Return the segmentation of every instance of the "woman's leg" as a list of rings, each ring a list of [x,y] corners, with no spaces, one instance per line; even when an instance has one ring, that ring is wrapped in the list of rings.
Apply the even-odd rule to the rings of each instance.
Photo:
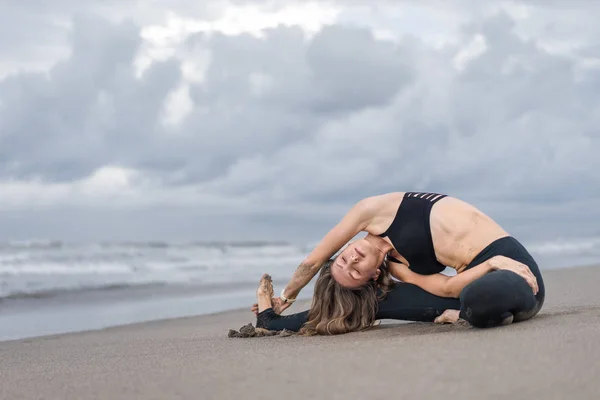
[[[257,328],[262,328],[274,331],[281,331],[285,329],[294,332],[298,332],[307,321],[309,310],[294,314],[284,316],[276,314],[272,308],[270,308],[258,313],[256,324]]]
[[[434,295],[413,284],[398,282],[395,286],[379,304],[379,308],[376,317],[379,319],[390,319],[420,322],[432,322],[446,310],[460,310],[460,301],[456,298],[447,298]]]
[[[447,309],[460,310],[460,299],[439,297],[429,293],[415,285],[399,282],[379,304],[376,319],[389,319],[426,322],[432,322]],[[257,327],[278,331],[285,329],[296,332],[300,330],[308,318],[308,310],[295,314],[284,316],[276,314],[272,308],[271,300],[272,292],[262,290],[264,277],[257,293],[259,300],[259,312],[257,318]]]
[[[545,290],[543,280],[537,264],[532,260],[520,261],[528,265],[532,272],[536,277],[539,288],[538,295],[534,295],[532,289],[522,277],[512,271],[502,270],[492,272],[473,282],[464,288],[460,296],[461,308],[460,317],[476,327],[482,328],[498,326],[512,321],[516,322],[529,319],[536,315],[542,307],[545,296]]]

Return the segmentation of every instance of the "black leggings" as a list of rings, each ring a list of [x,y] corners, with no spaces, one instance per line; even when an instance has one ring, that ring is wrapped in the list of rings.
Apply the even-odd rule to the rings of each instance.
[[[526,249],[514,237],[504,237],[493,242],[477,255],[467,267],[469,269],[497,255],[505,256],[528,266],[536,278],[539,289],[538,293],[534,296],[532,289],[522,277],[511,271],[504,270],[494,271],[472,282],[463,289],[460,295],[461,310],[460,317],[476,327],[485,328],[499,325],[507,318],[512,317],[514,322],[524,321],[533,317],[539,312],[543,305],[545,297],[545,286],[538,265]]]
[[[490,327],[499,325],[508,317],[512,316],[515,322],[531,318],[537,314],[543,305],[545,293],[543,280],[536,262],[523,246],[512,237],[505,237],[494,242],[485,248],[465,269],[471,268],[497,255],[506,256],[529,266],[532,272],[536,276],[540,291],[534,296],[532,289],[522,277],[510,271],[494,271],[471,283],[464,288],[459,299],[435,296],[412,284],[399,282],[378,305],[376,319],[390,319],[425,322],[431,322],[447,309],[460,310],[460,317],[476,327]],[[309,310],[286,316],[280,316],[270,308],[259,313],[256,326],[277,331],[286,329],[297,333],[307,320]]]
[[[378,305],[377,319],[390,319],[425,322],[433,322],[433,320],[447,309],[460,309],[460,303],[459,299],[438,297],[412,284],[398,282],[395,286]],[[257,321],[257,327],[278,331],[285,329],[296,332],[300,329],[307,320],[309,311],[308,310],[294,314],[285,316],[277,315],[271,307],[258,314]]]

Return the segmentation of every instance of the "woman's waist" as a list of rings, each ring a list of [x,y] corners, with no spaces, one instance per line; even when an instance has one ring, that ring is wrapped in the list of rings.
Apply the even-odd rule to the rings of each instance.
[[[475,231],[457,235],[447,234],[443,237],[437,237],[433,234],[434,249],[439,262],[460,272],[464,271],[489,245],[500,239],[510,236],[507,232],[501,229],[496,229],[481,232]]]

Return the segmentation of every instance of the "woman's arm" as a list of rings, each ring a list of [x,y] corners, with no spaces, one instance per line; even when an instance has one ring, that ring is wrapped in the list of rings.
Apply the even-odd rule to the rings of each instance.
[[[375,198],[367,198],[356,203],[334,228],[327,233],[320,242],[298,267],[283,292],[284,296],[289,299],[295,299],[303,287],[305,287],[318,272],[323,265],[350,240],[359,233],[367,228],[377,209]]]
[[[472,282],[495,270],[508,270],[513,272],[524,278],[535,294],[539,291],[537,280],[527,265],[503,256],[495,256],[484,262],[454,276],[447,276],[443,274],[423,275],[411,271],[406,265],[388,261],[388,263],[392,276],[404,282],[411,283],[435,295],[442,297],[451,297],[458,298],[465,287]]]
[[[404,282],[416,285],[430,293],[442,297],[449,297],[458,298],[465,286],[495,269],[490,263],[485,262],[454,276],[448,276],[443,274],[423,275],[411,271],[406,265],[392,262],[388,262],[391,275]]]

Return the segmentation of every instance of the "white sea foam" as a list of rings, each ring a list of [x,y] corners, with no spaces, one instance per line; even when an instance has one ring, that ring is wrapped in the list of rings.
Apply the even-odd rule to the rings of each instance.
[[[219,283],[226,291],[228,284],[232,291],[242,283],[257,282],[262,273],[270,273],[275,280],[286,280],[290,278],[296,267],[310,250],[311,246],[280,243],[174,243],[159,242],[139,243],[134,242],[77,244],[38,240],[32,241],[0,243],[0,298],[57,295],[66,292],[96,290],[118,287],[123,288],[150,285],[192,284],[203,286]],[[600,237],[524,243],[542,268],[566,267],[600,262]]]
[[[224,243],[200,243],[174,244],[157,242],[147,243],[110,243],[78,244],[44,241],[0,243],[0,298],[52,295],[79,290],[99,290],[107,288],[135,286],[153,284],[229,284],[233,287],[240,282],[257,282],[262,273],[268,272],[276,279],[288,279],[304,256],[303,248],[287,244],[255,243],[228,244]]]
[[[529,246],[530,251],[546,256],[556,255],[561,256],[589,254],[600,254],[600,237],[591,237],[593,238],[569,239],[558,239]]]

